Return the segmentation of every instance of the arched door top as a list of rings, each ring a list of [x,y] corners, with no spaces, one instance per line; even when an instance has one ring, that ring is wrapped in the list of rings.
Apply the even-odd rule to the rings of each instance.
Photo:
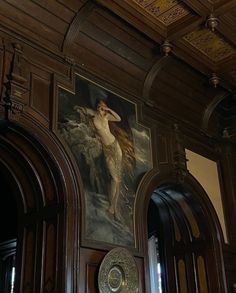
[[[147,226],[141,226],[146,223],[148,218],[150,222],[150,216],[148,217],[150,199],[156,207],[156,219],[154,219],[159,226],[159,230],[160,242],[164,251],[162,254],[162,260],[164,261],[166,269],[164,270],[167,274],[166,283],[166,288],[172,292],[176,290],[175,285],[168,287],[168,283],[174,283],[182,286],[184,281],[184,288],[188,288],[186,292],[197,292],[197,290],[209,292],[213,289],[214,292],[225,292],[226,288],[223,257],[222,252],[223,235],[220,226],[216,213],[207,195],[199,183],[189,173],[185,178],[184,182],[177,181],[174,173],[162,175],[158,174],[150,179],[149,184],[146,183],[146,187],[142,189],[143,194],[142,210],[137,207],[137,212],[143,216],[139,223],[145,233],[147,240],[148,236]],[[196,266],[195,270],[191,269],[188,273],[186,268],[192,268]],[[146,245],[144,242],[144,250],[147,250]],[[149,228],[154,226],[149,224]],[[139,199],[141,195],[138,193]]]
[[[73,275],[71,272],[70,267],[75,265],[78,253],[74,248],[73,242],[78,241],[77,223],[78,213],[78,209],[74,209],[74,203],[79,203],[78,196],[67,158],[61,149],[59,144],[54,141],[44,133],[35,133],[34,135],[22,127],[16,124],[10,123],[8,128],[4,133],[0,134],[0,166],[3,172],[9,175],[9,181],[11,185],[17,201],[18,219],[18,225],[16,271],[18,275],[16,286],[17,286],[17,292],[35,292],[36,288],[41,288],[39,292],[63,292],[68,285],[73,286]],[[69,249],[70,254],[66,253]]]

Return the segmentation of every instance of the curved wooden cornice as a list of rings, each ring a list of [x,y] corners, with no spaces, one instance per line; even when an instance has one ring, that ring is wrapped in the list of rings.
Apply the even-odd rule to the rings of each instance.
[[[144,102],[148,105],[152,105],[151,99],[150,97],[150,93],[152,86],[153,83],[157,75],[163,67],[167,64],[170,59],[170,57],[166,56],[159,59],[154,63],[149,72],[148,72],[144,81],[142,94]]]
[[[64,39],[61,50],[64,53],[66,53],[68,49],[73,43],[77,36],[81,28],[81,27],[86,19],[90,14],[94,8],[95,6],[94,2],[88,1],[82,7],[77,13],[69,26],[69,27],[64,38]]]
[[[214,111],[218,104],[226,98],[229,94],[224,92],[225,93],[221,93],[215,96],[213,100],[209,103],[205,109],[203,116],[202,123],[202,128],[204,132],[206,132],[208,131],[208,127],[210,119]]]

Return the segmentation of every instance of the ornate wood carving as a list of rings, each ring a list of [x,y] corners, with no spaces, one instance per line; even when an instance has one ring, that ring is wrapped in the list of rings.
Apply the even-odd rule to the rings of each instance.
[[[10,71],[7,76],[7,80],[4,84],[4,89],[2,92],[2,96],[3,106],[5,110],[5,118],[7,121],[10,117],[13,120],[17,120],[18,115],[19,115],[23,112],[25,101],[24,95],[28,92],[26,85],[27,79],[23,76],[22,69],[22,63],[25,58],[23,55],[23,51],[21,45],[14,43],[13,46],[14,51],[11,63]]]
[[[171,1],[173,0],[157,0],[153,1],[139,0],[132,0],[135,2],[140,5],[143,9],[149,13],[165,25],[167,26],[187,15],[190,14],[190,10],[188,8],[183,2],[184,1],[177,0]]]
[[[174,124],[174,143],[175,149],[173,154],[174,166],[176,174],[176,178],[178,182],[183,183],[186,176],[188,172],[187,170],[187,166],[186,162],[187,162],[183,141],[183,136],[180,131],[179,128],[178,124]]]
[[[236,52],[235,50],[222,36],[207,29],[203,28],[204,29],[199,29],[186,35],[185,35],[183,39],[188,42],[192,46],[197,49],[202,53],[212,60],[212,61],[217,62],[221,61],[226,58],[235,56]]]

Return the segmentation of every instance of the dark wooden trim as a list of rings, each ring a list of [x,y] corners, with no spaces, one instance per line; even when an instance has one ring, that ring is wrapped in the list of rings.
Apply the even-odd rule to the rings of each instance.
[[[162,68],[168,64],[168,56],[166,56],[159,59],[154,63],[149,71],[146,76],[144,81],[143,88],[142,96],[144,100],[145,103],[148,103],[150,99],[150,91],[153,83],[158,73]]]
[[[202,120],[202,128],[204,132],[205,130],[207,134],[208,132],[208,127],[209,121],[216,107],[221,101],[228,96],[228,93],[222,93],[218,95],[214,97],[214,98],[207,106],[204,112]]]
[[[212,257],[215,259],[216,275],[214,280],[217,284],[219,292],[226,292],[226,283],[224,266],[223,253],[223,245],[224,241],[222,232],[217,215],[208,197],[203,189],[197,181],[188,173],[183,184],[183,189],[193,195],[201,208],[205,218],[207,221],[212,241],[213,249],[213,253]],[[147,209],[151,195],[153,194],[154,190],[161,186],[168,188],[177,184],[175,175],[173,172],[169,172],[165,174],[160,174],[156,173],[149,177],[149,179],[140,189],[139,195],[142,194],[137,199],[136,213],[139,215],[136,219],[136,222],[139,229],[140,233],[144,234],[143,241],[147,235],[147,229],[145,226],[146,221]],[[147,250],[145,242],[142,246]]]
[[[18,279],[17,288],[28,286],[32,289],[38,287],[44,292],[44,287],[47,283],[40,285],[41,281],[40,276],[46,270],[51,281],[51,285],[59,292],[63,291],[66,286],[68,289],[76,285],[76,277],[66,267],[70,268],[72,263],[76,265],[78,250],[74,248],[73,243],[77,234],[71,231],[73,226],[76,232],[76,220],[79,211],[75,209],[71,199],[67,198],[71,193],[68,183],[68,178],[65,169],[62,174],[55,157],[58,157],[59,153],[52,155],[49,144],[47,149],[32,135],[27,130],[11,123],[4,137],[0,135],[1,159],[7,172],[10,172],[16,191],[19,218],[17,254],[17,269]],[[50,222],[53,228],[49,233],[47,237],[42,235],[42,229],[45,224]],[[48,256],[50,253],[54,255],[54,260],[53,265],[46,269],[49,260]],[[47,241],[54,240],[54,245],[51,246]],[[25,266],[27,266],[28,275],[25,275]],[[74,255],[68,255],[68,249]],[[28,255],[28,248],[32,254]],[[44,239],[40,242],[36,239]],[[58,269],[55,264],[59,265]]]

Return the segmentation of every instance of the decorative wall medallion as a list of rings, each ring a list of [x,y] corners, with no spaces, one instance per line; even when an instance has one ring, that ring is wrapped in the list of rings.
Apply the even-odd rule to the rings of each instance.
[[[191,44],[194,47],[199,50],[215,62],[220,61],[236,53],[235,49],[218,34],[211,31],[205,28],[203,29],[199,29],[186,35],[184,38],[184,40]]]
[[[100,293],[112,293],[116,292],[123,293],[136,293],[139,291],[138,286],[138,272],[136,264],[134,259],[127,249],[117,247],[111,250],[104,258],[100,266],[98,277],[98,285]]]

